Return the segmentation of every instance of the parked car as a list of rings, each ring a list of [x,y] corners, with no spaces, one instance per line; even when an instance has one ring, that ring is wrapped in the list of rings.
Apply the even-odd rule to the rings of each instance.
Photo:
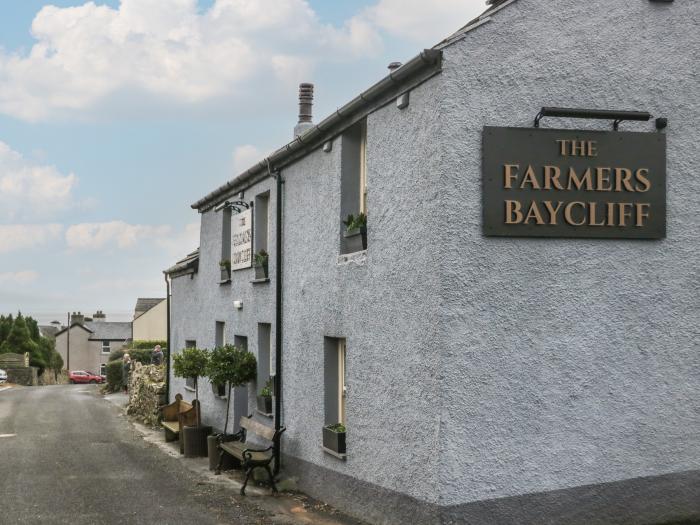
[[[5,370],[0,369],[0,383],[3,383],[7,381],[7,374]]]
[[[105,380],[100,376],[88,371],[69,371],[69,382],[72,384],[82,383],[83,384],[88,383],[92,384],[101,383]]]

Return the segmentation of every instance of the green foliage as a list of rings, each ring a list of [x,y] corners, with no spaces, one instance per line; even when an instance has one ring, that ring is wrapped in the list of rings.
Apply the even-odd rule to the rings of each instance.
[[[272,380],[270,377],[266,383],[266,384],[261,390],[260,395],[263,397],[272,397],[273,394],[272,389]]]
[[[191,348],[186,348],[173,356],[173,367],[174,373],[177,377],[188,378],[197,378],[205,375],[207,370],[207,366],[209,359],[209,352],[207,349]]]
[[[346,231],[349,232],[353,230],[366,227],[367,221],[367,217],[364,213],[360,213],[356,217],[352,214],[349,214],[346,220],[342,221],[346,227]]]
[[[30,355],[30,359],[39,352],[38,345],[31,337],[30,332],[25,319],[19,312],[7,337],[0,347],[0,353],[14,353],[23,354],[28,352]]]
[[[335,423],[337,424],[332,424],[328,425],[325,427],[333,432],[338,433],[345,433],[346,431],[346,426],[341,423]]]
[[[12,314],[6,316],[0,316],[0,346],[8,336],[12,328],[14,321]]]
[[[261,249],[254,255],[255,265],[263,267],[267,265],[268,264],[269,256],[268,252],[267,252],[263,249]]]
[[[232,345],[224,345],[226,346],[216,348],[210,352],[209,362],[205,374],[214,384],[228,384],[233,387],[244,385],[255,379],[257,370],[257,363],[254,355],[246,350]]]
[[[131,359],[136,362],[146,365],[151,363],[152,349],[141,349],[133,348],[131,349],[127,348],[112,351],[109,356],[109,361],[117,360],[121,360],[124,354],[128,353]],[[164,359],[167,355],[167,351],[163,349],[164,355]]]
[[[107,384],[110,391],[115,392],[119,391],[121,388],[123,375],[123,363],[121,359],[109,361],[106,366],[106,372]]]
[[[58,373],[63,369],[64,363],[63,359],[61,355],[58,351],[54,350],[51,354],[50,358],[49,367],[53,370]]]

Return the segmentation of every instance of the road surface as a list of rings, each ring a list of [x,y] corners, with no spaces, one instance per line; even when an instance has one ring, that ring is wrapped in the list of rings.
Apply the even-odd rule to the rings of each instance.
[[[271,523],[264,513],[248,501],[235,501],[232,489],[203,483],[178,462],[145,443],[118,412],[118,408],[98,395],[96,385],[65,385],[28,388],[13,388],[0,393],[0,523],[5,524],[248,524]]]

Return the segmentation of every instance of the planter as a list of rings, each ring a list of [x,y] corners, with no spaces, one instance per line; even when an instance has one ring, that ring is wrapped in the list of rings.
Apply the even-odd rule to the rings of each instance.
[[[207,437],[212,433],[212,427],[209,426],[202,425],[198,427],[194,426],[185,426],[182,431],[183,449],[185,457],[189,458],[200,457],[207,457],[208,453]]]
[[[340,432],[335,432],[325,427],[323,429],[323,447],[327,449],[331,450],[339,454],[346,454],[346,432],[338,433]]]
[[[254,266],[255,270],[255,278],[256,280],[267,279],[269,278],[268,268],[268,264],[265,264],[261,265],[256,265]]]
[[[362,227],[347,231],[344,233],[346,253],[352,253],[368,249],[367,248],[367,236],[366,227]]]
[[[261,412],[268,414],[272,414],[272,397],[264,396],[257,396],[257,409]]]
[[[231,275],[231,270],[224,267],[220,267],[220,271],[221,281],[223,282],[230,281]]]

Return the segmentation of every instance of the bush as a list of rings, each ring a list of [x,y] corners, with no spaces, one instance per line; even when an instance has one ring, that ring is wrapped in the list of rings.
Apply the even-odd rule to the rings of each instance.
[[[156,345],[160,345],[164,352],[167,345],[167,341],[151,340],[136,340],[129,343],[128,348],[133,349],[147,349],[152,351]]]
[[[106,364],[106,374],[108,389],[113,392],[119,391],[122,387],[123,371],[123,363],[121,359],[112,360]]]
[[[117,360],[121,360],[124,354],[128,353],[132,360],[145,365],[151,364],[152,349],[128,349],[113,350],[110,354],[109,361]],[[167,357],[167,349],[162,349],[164,354],[164,361]]]

